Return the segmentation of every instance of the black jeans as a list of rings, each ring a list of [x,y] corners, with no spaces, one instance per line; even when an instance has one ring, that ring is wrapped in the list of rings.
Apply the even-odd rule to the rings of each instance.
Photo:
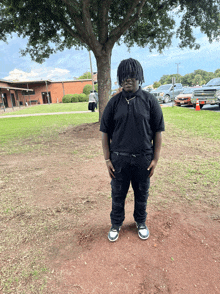
[[[111,160],[115,170],[114,174],[116,178],[112,178],[111,184],[112,190],[112,210],[110,214],[112,226],[117,227],[121,226],[125,218],[125,212],[124,207],[126,196],[131,182],[134,193],[134,198],[135,202],[134,207],[134,220],[139,223],[145,223],[147,215],[146,209],[149,192],[150,182],[149,173],[151,173],[147,169],[150,164],[152,159],[152,155],[140,155],[135,157],[131,155],[127,156],[114,153],[111,153]]]

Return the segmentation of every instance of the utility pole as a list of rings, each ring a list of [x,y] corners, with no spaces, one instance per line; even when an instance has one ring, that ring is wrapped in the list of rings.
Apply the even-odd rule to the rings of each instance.
[[[94,93],[94,86],[93,75],[92,64],[91,57],[91,53],[89,49],[90,66],[91,74],[92,81],[92,85],[93,91]]]
[[[175,63],[177,66],[177,75],[179,75],[179,64],[181,63]]]

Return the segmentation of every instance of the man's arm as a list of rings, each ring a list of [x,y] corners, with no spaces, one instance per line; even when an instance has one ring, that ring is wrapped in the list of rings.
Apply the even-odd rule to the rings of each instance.
[[[106,163],[109,174],[111,178],[116,176],[114,176],[114,171],[115,171],[110,159],[110,141],[109,137],[107,133],[103,133],[102,131],[102,144],[103,152],[105,160],[107,160]]]
[[[158,160],[159,160],[160,152],[162,144],[162,136],[161,132],[156,132],[155,136],[153,140],[154,156],[153,160],[151,162],[150,167],[149,165],[148,170],[151,170],[149,176],[150,178],[154,173],[154,171],[156,167]]]

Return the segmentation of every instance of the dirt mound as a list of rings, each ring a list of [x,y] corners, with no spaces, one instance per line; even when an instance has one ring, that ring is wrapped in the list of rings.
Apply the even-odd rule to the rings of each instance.
[[[76,138],[81,138],[86,139],[90,138],[96,139],[100,138],[100,134],[101,134],[99,130],[100,126],[100,123],[96,122],[97,123],[83,124],[78,126],[72,127],[66,130],[65,133],[67,135],[71,135],[75,137]]]

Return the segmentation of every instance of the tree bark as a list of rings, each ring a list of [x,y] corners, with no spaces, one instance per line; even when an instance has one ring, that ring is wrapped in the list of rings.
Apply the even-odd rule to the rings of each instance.
[[[99,107],[99,122],[100,122],[106,105],[109,99],[111,92],[111,58],[112,50],[108,51],[110,52],[106,52],[98,56],[94,56],[96,57],[98,76],[98,87]]]

